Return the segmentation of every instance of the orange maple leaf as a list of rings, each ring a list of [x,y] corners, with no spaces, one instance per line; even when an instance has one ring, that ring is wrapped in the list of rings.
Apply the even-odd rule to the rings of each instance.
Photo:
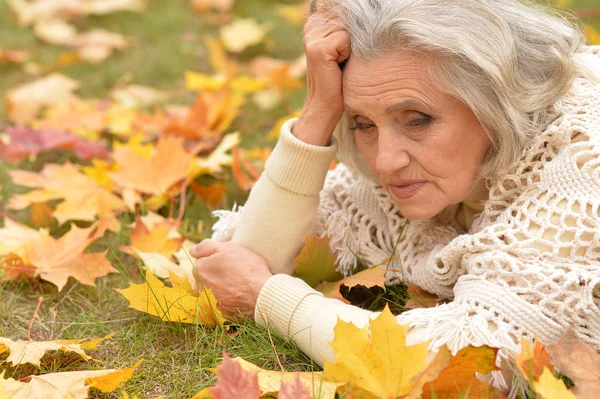
[[[35,266],[35,275],[56,285],[60,291],[66,285],[68,278],[72,277],[84,284],[93,286],[95,279],[116,271],[105,257],[107,251],[99,253],[82,253],[93,241],[103,236],[111,220],[107,218],[101,220],[88,228],[80,228],[74,225],[67,233],[58,239],[45,235],[40,236],[39,240],[28,242],[25,246],[25,252],[31,264]]]
[[[227,399],[231,398],[248,399],[257,399],[261,397],[258,381],[258,377],[256,372],[244,370],[240,364],[234,361],[225,354],[224,355],[223,362],[217,366],[217,382],[214,387],[210,388],[210,392],[214,399]]]
[[[144,193],[158,195],[165,194],[174,185],[188,176],[189,168],[195,154],[186,150],[183,144],[183,139],[171,136],[163,136],[158,140],[155,153],[149,158],[145,158],[131,148],[124,146],[117,148],[113,153],[113,158],[120,166],[119,171],[110,174],[111,179],[124,188],[130,188]]]
[[[173,238],[169,238],[170,232],[180,224],[171,220],[164,220],[149,228],[143,223],[141,219],[138,219],[131,235],[131,245],[118,248],[127,253],[134,254],[135,251],[158,253],[170,258],[181,246],[184,237]]]

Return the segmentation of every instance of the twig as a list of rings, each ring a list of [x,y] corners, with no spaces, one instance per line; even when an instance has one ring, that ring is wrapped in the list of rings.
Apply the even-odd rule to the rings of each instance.
[[[182,220],[185,212],[186,202],[186,194],[188,185],[187,181],[183,186],[180,193],[180,206],[179,213],[177,219],[178,222]]]
[[[170,201],[169,215],[169,219],[171,219],[173,218],[174,208],[174,196],[170,196],[169,202]]]
[[[267,324],[266,326],[269,339],[276,358],[278,364],[282,372],[285,372],[285,370],[280,360],[271,334],[269,325]]]
[[[39,297],[37,305],[32,318],[28,329],[27,336],[30,341],[32,340],[31,335],[31,333],[35,319],[40,309],[41,305],[43,301],[43,297]]]

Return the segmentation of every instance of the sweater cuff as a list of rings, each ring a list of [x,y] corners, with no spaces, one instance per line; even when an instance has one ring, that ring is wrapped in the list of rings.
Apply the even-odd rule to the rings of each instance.
[[[290,327],[295,313],[302,302],[308,296],[316,295],[323,297],[321,293],[313,289],[301,279],[284,274],[276,274],[267,280],[260,292],[257,301],[255,309],[255,322],[264,327],[268,326],[273,328],[286,337],[290,337]]]
[[[279,186],[294,193],[309,196],[317,195],[322,190],[329,167],[334,158],[338,145],[336,139],[332,137],[330,146],[316,146],[301,141],[292,134],[291,130],[297,119],[291,119],[282,126],[279,140],[265,166],[265,171],[271,180]]]

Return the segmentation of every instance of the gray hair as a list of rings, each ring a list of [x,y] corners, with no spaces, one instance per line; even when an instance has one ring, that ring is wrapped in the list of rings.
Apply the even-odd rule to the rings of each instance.
[[[414,50],[429,56],[434,60],[430,72],[433,82],[443,91],[460,100],[474,112],[492,143],[477,178],[493,178],[520,158],[522,153],[556,116],[553,104],[570,89],[577,71],[574,54],[582,50],[585,39],[580,28],[570,23],[566,16],[529,2],[513,0],[311,0],[309,9],[314,12],[317,2],[339,18],[346,27],[351,37],[352,54],[368,61],[396,49]],[[377,180],[376,176],[369,170],[356,147],[353,136],[343,119],[335,133],[340,143],[340,160],[362,173]]]

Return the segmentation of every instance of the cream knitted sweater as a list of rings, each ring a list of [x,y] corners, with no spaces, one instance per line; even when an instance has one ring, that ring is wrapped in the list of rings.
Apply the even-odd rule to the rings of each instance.
[[[397,248],[397,256],[391,268],[399,271],[390,278],[399,277],[453,302],[432,308],[407,311],[397,317],[400,323],[409,325],[409,344],[429,340],[431,353],[444,344],[454,352],[467,345],[501,347],[500,357],[505,359],[519,350],[520,337],[537,338],[547,344],[557,341],[571,326],[580,337],[600,351],[600,47],[590,47],[580,57],[580,74],[569,93],[555,104],[557,117],[522,155],[521,159],[496,180],[488,182],[489,196],[484,208],[466,232],[457,221],[457,212],[463,204],[450,206],[431,220],[408,222]],[[292,258],[298,254],[306,236],[328,234],[342,272],[351,273],[359,256],[369,264],[378,264],[391,255],[405,221],[383,188],[340,164],[334,171],[327,172],[336,150],[335,139],[330,147],[311,146],[291,135],[294,119],[283,125],[280,139],[244,208],[215,212],[221,219],[215,226],[214,239],[223,241],[231,239],[264,257],[275,274],[261,290],[256,307],[256,322],[268,324],[291,339],[317,363],[336,360],[329,345],[338,317],[362,327],[376,314],[323,296],[300,280],[290,276],[294,269]]]

